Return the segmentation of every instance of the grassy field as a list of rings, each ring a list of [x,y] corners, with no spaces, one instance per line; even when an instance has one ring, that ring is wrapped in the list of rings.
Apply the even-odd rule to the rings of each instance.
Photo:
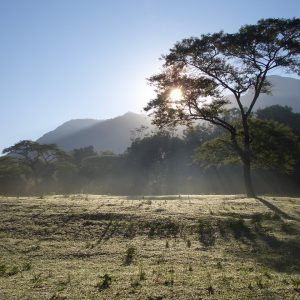
[[[144,299],[148,300],[181,299],[300,299],[300,237],[300,198],[283,198],[265,197],[261,200],[244,198],[240,196],[185,196],[143,197],[139,198],[85,195],[62,196],[56,195],[40,197],[0,197],[0,299]]]

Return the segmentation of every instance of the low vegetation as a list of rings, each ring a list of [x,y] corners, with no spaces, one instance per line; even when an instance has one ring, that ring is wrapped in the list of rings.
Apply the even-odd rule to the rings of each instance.
[[[0,299],[188,299],[298,299],[300,295],[300,242],[299,238],[300,198],[263,197],[271,207],[269,208],[259,200],[233,196],[199,196],[145,197],[137,198],[84,195],[56,196],[38,197],[0,197]]]

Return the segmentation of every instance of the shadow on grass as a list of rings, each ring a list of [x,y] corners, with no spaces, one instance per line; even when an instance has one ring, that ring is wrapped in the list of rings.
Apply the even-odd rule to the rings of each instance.
[[[260,197],[258,197],[254,198],[266,206],[275,213],[279,215],[281,217],[285,219],[300,221],[298,219],[291,216],[286,213],[273,204],[268,201],[267,200]]]
[[[234,235],[235,239],[241,240],[245,233],[248,239],[249,250],[238,251],[234,252],[245,259],[255,260],[264,265],[279,272],[292,273],[300,273],[300,242],[298,234],[280,239],[272,234],[268,233],[267,229],[262,227],[260,221],[257,222],[254,217],[253,222],[253,226],[247,227],[249,231],[244,232],[243,229],[238,236]],[[282,221],[277,219],[279,229],[281,227]],[[273,225],[275,225],[274,220],[273,221]],[[237,230],[240,232],[241,228]]]
[[[299,230],[297,222],[286,222],[282,219],[290,217],[278,209],[272,209],[272,212],[258,213],[252,215],[236,215],[218,219],[217,222],[212,219],[208,221],[212,223],[216,222],[215,230],[214,234],[221,237],[226,243],[230,243],[230,247],[233,254],[241,257],[245,260],[254,260],[263,265],[278,272],[293,274],[300,272],[300,247]],[[236,247],[236,241],[246,245],[243,247]]]
[[[69,222],[81,220],[92,221],[101,221],[120,220],[126,220],[131,219],[134,217],[132,215],[117,213],[78,213],[76,214],[67,214],[62,216],[63,221],[65,222]]]
[[[264,265],[277,271],[277,272],[294,273],[299,273],[300,269],[300,245],[299,240],[280,240],[273,236],[272,236],[262,232],[258,234],[258,239],[263,242],[260,246],[256,247],[256,251],[253,253],[247,252],[240,253],[243,257],[256,260]]]
[[[235,240],[238,240],[246,244],[250,244],[255,242],[256,237],[255,235],[248,226],[245,221],[241,217],[237,218],[229,217],[231,218],[222,219],[218,220],[217,226],[221,236],[224,240],[230,240],[232,236]]]

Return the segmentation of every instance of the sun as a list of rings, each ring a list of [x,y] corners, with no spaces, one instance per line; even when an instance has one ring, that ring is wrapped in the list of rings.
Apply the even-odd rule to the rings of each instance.
[[[176,88],[172,89],[170,93],[170,97],[172,101],[177,101],[181,100],[183,95],[181,89],[179,88]]]

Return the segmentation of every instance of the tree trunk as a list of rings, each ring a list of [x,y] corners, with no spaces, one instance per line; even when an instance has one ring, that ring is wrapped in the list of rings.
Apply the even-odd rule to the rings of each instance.
[[[240,157],[243,165],[244,181],[245,188],[247,197],[255,197],[255,195],[252,183],[251,174],[251,168],[250,149],[250,142],[249,138],[244,140],[244,144],[246,151],[240,148],[240,147],[237,142],[236,136],[236,132],[231,132],[231,140],[235,150]]]
[[[247,160],[243,161],[243,165],[244,181],[246,192],[247,197],[251,197],[251,198],[255,197],[255,195],[253,187],[251,175],[251,171],[250,160],[245,159]]]
[[[243,135],[244,135],[243,142],[243,148],[239,146],[238,142],[237,141],[237,133],[235,130],[231,131],[231,139],[233,146],[240,158],[242,162],[243,166],[244,184],[247,197],[251,198],[256,196],[254,192],[251,175],[251,158],[250,139],[250,135],[248,121],[248,117],[246,114],[242,113],[242,117]]]
[[[252,182],[251,173],[251,160],[250,139],[250,135],[248,121],[248,116],[244,114],[242,116],[242,121],[244,132],[244,147],[243,160],[242,158],[243,163],[244,181],[247,197],[255,197],[255,195]]]

